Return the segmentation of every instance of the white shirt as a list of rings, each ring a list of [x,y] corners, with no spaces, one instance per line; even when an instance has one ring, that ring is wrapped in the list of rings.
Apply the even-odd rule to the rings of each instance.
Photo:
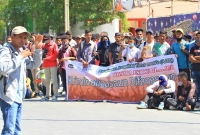
[[[172,80],[168,80],[167,82],[167,86],[165,87],[159,85],[159,81],[154,82],[154,83],[146,88],[146,91],[149,93],[153,93],[154,89],[157,90],[158,88],[158,92],[160,90],[164,90],[165,93],[171,93],[175,92],[176,86],[174,81]]]
[[[141,52],[144,51],[144,55],[150,57],[152,54],[152,50],[154,45],[154,41],[153,41],[150,43],[148,43],[147,41],[142,44],[140,50],[141,48]],[[144,43],[146,43],[145,45],[144,47]],[[145,47],[145,51],[144,49]]]
[[[147,47],[151,48],[151,52],[152,50],[154,45],[154,41],[153,40],[150,44],[146,41],[144,42],[140,45],[138,49],[142,52],[142,51],[144,47],[144,45],[145,43],[145,47]]]
[[[72,40],[68,43],[73,47],[77,45],[77,44],[75,40],[71,39]]]
[[[126,55],[127,62],[130,58],[134,58],[134,62],[137,57],[137,59],[141,57],[141,52],[138,48],[134,47],[131,49],[128,47],[127,47],[123,50],[122,55],[122,57],[125,57]]]

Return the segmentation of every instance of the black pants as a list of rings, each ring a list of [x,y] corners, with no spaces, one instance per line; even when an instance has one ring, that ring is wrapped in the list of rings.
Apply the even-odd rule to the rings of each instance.
[[[186,103],[184,102],[178,101],[177,99],[169,98],[168,97],[167,102],[169,105],[174,107],[178,109],[179,110],[183,110],[183,107],[187,106],[186,105]],[[196,101],[191,99],[188,103],[190,106],[191,104],[191,109],[194,110],[196,103]]]
[[[189,68],[187,69],[179,69],[179,72],[186,72],[188,77],[188,80],[191,81],[191,73]]]
[[[165,110],[167,108],[169,108],[169,106],[167,102],[168,97],[169,98],[173,98],[174,97],[174,93],[163,94],[165,95],[163,96],[162,94],[161,96],[156,96],[152,94],[154,93],[148,93],[145,98],[144,101],[145,102],[148,104],[148,108],[151,108],[151,105],[149,105],[151,99],[152,101],[153,98],[150,98],[154,96],[155,98],[154,99],[156,99],[156,97],[158,97],[158,99],[160,99],[159,102],[158,100],[157,100],[153,100],[157,102],[155,103],[156,105],[157,108],[158,106],[160,103],[160,102],[164,102],[164,106]],[[159,98],[162,96],[162,98],[161,99]]]
[[[60,77],[59,68],[57,71],[57,75],[58,87],[60,87],[60,80],[59,75]]]
[[[63,85],[63,91],[67,92],[65,91],[67,90],[66,85],[66,73],[65,69],[62,68],[61,75],[60,73]]]

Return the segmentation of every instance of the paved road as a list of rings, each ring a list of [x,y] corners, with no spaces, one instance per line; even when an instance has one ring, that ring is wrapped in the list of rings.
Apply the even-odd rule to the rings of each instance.
[[[163,110],[164,111],[152,110],[136,110],[136,104],[120,104],[99,102],[95,103],[91,102],[66,102],[62,101],[58,102],[41,102],[37,100],[30,100],[24,102],[22,126],[22,135],[142,135],[157,134],[168,135],[172,134],[177,135],[186,135],[190,134],[195,135],[200,135],[200,111],[187,112]],[[1,128],[3,124],[1,119],[0,126]]]

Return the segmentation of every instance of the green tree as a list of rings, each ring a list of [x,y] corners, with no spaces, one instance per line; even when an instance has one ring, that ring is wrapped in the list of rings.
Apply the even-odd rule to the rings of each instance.
[[[49,29],[53,30],[57,33],[62,32],[60,31],[65,31],[64,16],[65,12],[64,7],[64,1],[66,0],[16,0],[8,0],[8,1],[7,5],[3,7],[3,11],[4,21],[10,24],[10,28],[12,28],[17,25],[27,26],[27,22],[34,21],[37,31],[41,33],[50,31],[49,30]],[[79,22],[83,22],[84,23],[82,27],[80,27],[84,29],[87,28],[92,30],[93,28],[98,26],[99,25],[104,24],[110,22],[115,18],[118,18],[123,20],[123,30],[126,31],[127,29],[127,21],[126,17],[124,13],[118,13],[113,11],[112,4],[112,0],[83,0],[85,1],[79,0],[70,0],[70,25],[72,26]]]
[[[82,22],[84,23],[82,27],[80,28],[87,28],[92,30],[93,28],[98,26],[99,25],[111,22],[114,18],[117,18],[122,19],[123,25],[123,31],[127,31],[128,29],[127,24],[127,20],[125,14],[126,13],[119,12],[115,12],[113,9],[113,0],[84,0],[84,2],[81,0],[70,0],[70,22],[72,26],[78,22]]]

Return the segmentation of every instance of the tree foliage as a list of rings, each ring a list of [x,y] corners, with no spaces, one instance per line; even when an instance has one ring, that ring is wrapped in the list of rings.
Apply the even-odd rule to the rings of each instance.
[[[29,22],[34,21],[36,25],[36,30],[41,33],[44,32],[48,32],[50,28],[52,31],[53,29],[57,33],[61,31],[65,31],[64,28],[65,23],[64,20],[65,15],[63,14],[65,13],[64,2],[66,0],[12,0],[8,0],[8,1],[7,5],[3,7],[3,20],[8,23],[9,23],[10,28],[12,28],[17,25],[27,26]],[[123,26],[124,30],[127,29],[126,26],[126,17],[124,13],[117,13],[113,11],[112,6],[112,0],[69,0],[70,7],[69,12],[70,10],[70,25],[72,26],[76,24],[78,22],[82,22],[84,23],[82,27],[80,28],[87,28],[92,30],[95,27],[101,24],[107,23],[112,21],[114,18],[118,18],[123,20],[125,22]],[[1,1],[6,1],[4,0],[0,0]]]

